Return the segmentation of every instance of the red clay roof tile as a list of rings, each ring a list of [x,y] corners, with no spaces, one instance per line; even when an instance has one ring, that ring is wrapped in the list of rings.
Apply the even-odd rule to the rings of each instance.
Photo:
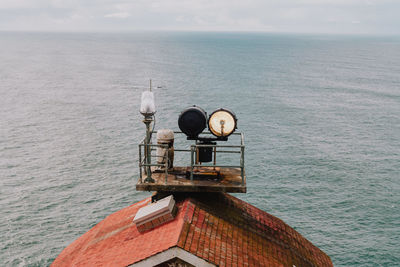
[[[175,246],[179,247],[209,262],[219,266],[334,266],[329,257],[281,220],[247,203],[227,194],[190,194],[175,194],[178,211],[175,219],[140,234],[132,220],[139,208],[151,202],[149,198],[132,205],[109,216],[63,250],[51,266],[97,266],[101,265],[114,266],[126,266],[142,260]]]

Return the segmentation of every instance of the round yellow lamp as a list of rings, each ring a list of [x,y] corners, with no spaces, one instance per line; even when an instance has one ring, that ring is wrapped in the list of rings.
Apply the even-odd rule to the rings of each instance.
[[[237,120],[235,114],[231,111],[230,110],[221,108],[222,109],[215,110],[210,116],[208,122],[208,127],[211,133],[216,136],[219,137],[227,137],[232,134],[235,130],[237,126]]]

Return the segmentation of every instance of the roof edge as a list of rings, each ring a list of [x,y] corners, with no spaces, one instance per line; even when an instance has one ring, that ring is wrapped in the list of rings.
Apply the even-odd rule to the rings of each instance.
[[[194,266],[211,267],[215,267],[216,265],[209,262],[177,246],[175,246],[168,249],[153,255],[152,256],[127,266],[136,267],[142,267],[155,266],[162,263],[175,258],[178,258]]]

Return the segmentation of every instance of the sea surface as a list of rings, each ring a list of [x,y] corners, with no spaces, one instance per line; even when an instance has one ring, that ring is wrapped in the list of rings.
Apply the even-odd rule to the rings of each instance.
[[[102,34],[98,33],[22,33],[0,32],[0,266],[48,266],[66,246],[110,214],[150,195],[135,191],[138,174],[138,144],[143,138],[145,129],[139,110],[141,92],[147,88],[151,78],[156,99],[156,128],[170,128],[178,130],[177,119],[181,110],[195,103],[209,113],[220,107],[231,108],[238,117],[238,129],[246,135],[246,168],[248,193],[236,196],[282,219],[330,256],[335,266],[400,266],[400,37],[265,34],[257,33],[184,33],[162,32]]]

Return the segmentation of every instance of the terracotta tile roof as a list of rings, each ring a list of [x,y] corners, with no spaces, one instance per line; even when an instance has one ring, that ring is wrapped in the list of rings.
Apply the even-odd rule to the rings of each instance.
[[[245,202],[227,194],[206,193],[192,194],[174,194],[179,209],[175,219],[144,233],[139,233],[132,220],[139,208],[152,201],[148,198],[110,215],[62,251],[51,266],[97,266],[101,265],[114,266],[125,266],[140,261],[158,253],[177,246],[211,263],[222,266],[333,266],[329,257],[281,220]]]

